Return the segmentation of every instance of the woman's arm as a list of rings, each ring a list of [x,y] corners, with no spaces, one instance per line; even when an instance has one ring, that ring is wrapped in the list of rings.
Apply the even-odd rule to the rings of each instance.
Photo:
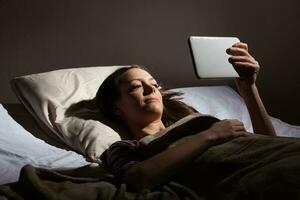
[[[198,133],[194,135],[186,137],[186,139],[179,141],[176,145],[165,150],[149,158],[130,167],[125,174],[125,180],[133,189],[140,190],[146,188],[153,188],[169,180],[180,170],[187,164],[193,160],[197,156],[205,151],[210,147],[217,144],[223,143],[237,137],[246,136],[247,134],[244,127],[242,123],[236,120],[223,120],[212,125],[212,127],[204,131]]]
[[[236,84],[240,94],[243,98],[246,104],[251,120],[253,127],[254,132],[256,133],[275,136],[276,133],[269,116],[266,110],[262,101],[255,83],[256,81],[257,75],[260,69],[258,62],[249,54],[247,44],[243,43],[235,43],[231,48],[227,49],[227,53],[231,55],[229,61],[233,66],[238,73],[240,77],[236,79]]]
[[[245,102],[247,106],[248,112],[249,112],[253,127],[254,132],[260,134],[276,136],[276,133],[272,123],[260,97],[258,90],[255,84],[248,86],[250,85],[244,85],[244,83],[238,83],[238,88],[241,95],[244,99]]]
[[[178,142],[181,138],[195,134],[203,131],[209,129],[212,125],[220,120],[214,117],[207,115],[203,115],[199,113],[195,113],[187,116],[179,120],[161,132],[153,135],[149,135],[145,137],[140,140],[140,146],[139,148],[145,157],[150,157],[158,153],[159,153],[167,148],[171,145]]]

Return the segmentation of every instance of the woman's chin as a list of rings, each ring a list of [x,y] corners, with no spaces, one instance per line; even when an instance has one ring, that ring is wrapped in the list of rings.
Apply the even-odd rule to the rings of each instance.
[[[162,113],[163,110],[161,104],[160,104],[156,102],[152,102],[147,104],[144,106],[145,111],[150,112],[158,113]]]

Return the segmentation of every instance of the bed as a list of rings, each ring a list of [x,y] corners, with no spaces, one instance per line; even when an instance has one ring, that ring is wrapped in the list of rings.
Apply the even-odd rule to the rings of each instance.
[[[55,71],[18,77],[12,80],[12,88],[22,104],[0,104],[0,185],[12,183],[18,181],[22,167],[27,166],[22,172],[34,169],[43,174],[48,174],[54,172],[61,172],[86,166],[97,170],[101,167],[100,155],[112,143],[121,139],[120,135],[117,133],[119,129],[118,125],[106,123],[96,109],[92,107],[81,107],[79,115],[66,117],[65,112],[74,103],[93,98],[101,82],[113,71],[121,66],[107,66],[103,67],[92,67],[56,70]],[[237,118],[243,121],[247,130],[252,133],[252,128],[249,116],[242,98],[231,88],[227,86],[203,86],[197,87],[175,88],[171,90],[183,92],[182,101],[194,107],[197,111],[211,115],[221,119],[229,118],[233,119]],[[92,179],[73,178],[68,175],[59,177],[63,180],[85,183],[102,183],[101,187],[108,191],[113,191],[116,200],[116,189],[127,197],[133,194],[125,190],[123,185],[116,186],[104,184],[109,175],[96,180]],[[276,118],[271,117],[274,126],[279,136],[300,138],[300,127],[288,124]],[[159,195],[176,191],[177,198],[187,195],[192,199],[197,199],[191,190],[175,183],[169,183]],[[113,199],[106,193],[101,196]]]

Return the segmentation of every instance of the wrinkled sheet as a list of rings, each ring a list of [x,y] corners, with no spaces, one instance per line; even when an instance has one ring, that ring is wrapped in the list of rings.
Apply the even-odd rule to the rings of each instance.
[[[3,184],[17,181],[21,169],[24,165],[28,164],[45,168],[54,169],[58,169],[63,168],[65,169],[76,168],[89,164],[83,156],[78,154],[73,151],[69,151],[50,145],[44,141],[35,137],[27,131],[20,125],[9,115],[4,107],[0,103],[0,185]]]

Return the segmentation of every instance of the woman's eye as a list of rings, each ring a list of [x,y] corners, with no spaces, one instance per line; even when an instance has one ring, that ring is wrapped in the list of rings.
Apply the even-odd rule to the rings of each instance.
[[[142,87],[142,85],[131,85],[130,88],[130,90],[132,90]]]
[[[157,84],[152,84],[155,88],[159,88],[161,87]]]
[[[158,89],[159,89],[163,88],[158,84],[153,84],[154,87]]]

